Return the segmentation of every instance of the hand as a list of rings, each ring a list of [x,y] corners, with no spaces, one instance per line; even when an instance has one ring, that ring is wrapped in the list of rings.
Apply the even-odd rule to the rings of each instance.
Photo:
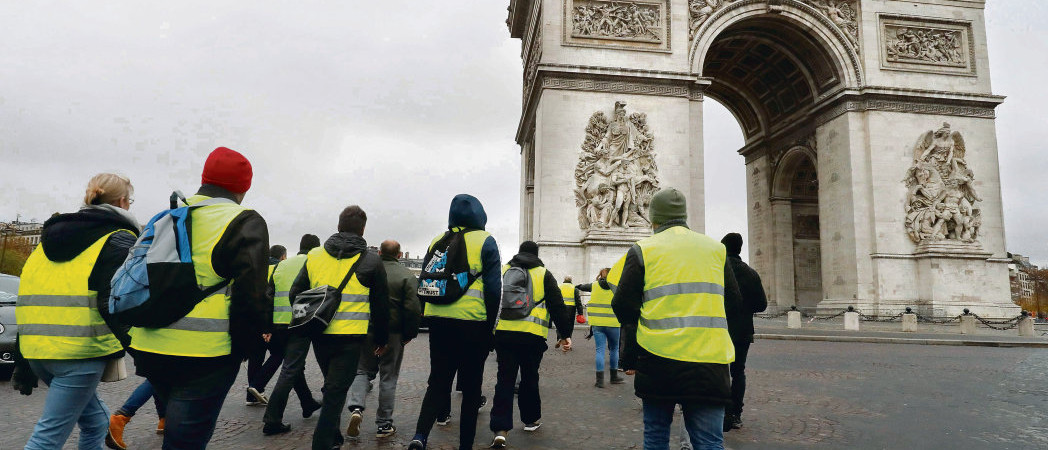
[[[566,338],[558,341],[555,348],[561,348],[562,352],[567,352],[572,350],[572,342],[570,338]]]
[[[630,370],[625,370],[624,373],[631,376],[636,374],[636,370],[634,369],[628,369]]]
[[[374,349],[374,354],[376,357],[380,357],[387,351],[388,347],[388,345],[382,345],[380,346],[376,346],[375,351]]]
[[[263,333],[262,336],[263,341],[267,343],[269,343],[271,339],[272,335],[272,333]]]

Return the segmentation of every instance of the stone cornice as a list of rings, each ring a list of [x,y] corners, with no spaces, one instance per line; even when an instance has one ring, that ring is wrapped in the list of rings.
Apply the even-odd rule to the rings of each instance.
[[[508,11],[508,16],[506,22],[512,38],[522,38],[527,28],[527,21],[534,0],[510,0]]]

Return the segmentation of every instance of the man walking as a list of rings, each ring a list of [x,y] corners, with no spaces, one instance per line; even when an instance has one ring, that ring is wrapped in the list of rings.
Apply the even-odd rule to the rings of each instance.
[[[367,250],[367,243],[362,237],[368,217],[359,206],[353,205],[344,209],[339,217],[338,232],[330,237],[321,248],[315,248],[308,253],[306,264],[292,285],[289,295],[292,302],[299,293],[322,286],[339,286],[355,265],[355,270],[342,292],[341,303],[332,320],[322,334],[313,337],[317,360],[324,377],[322,406],[312,441],[312,450],[327,450],[340,447],[344,441],[340,426],[340,418],[349,388],[356,374],[360,352],[366,351],[382,357],[388,340],[389,304],[386,274],[380,258]],[[373,346],[364,347],[367,334],[371,334]]]
[[[517,401],[525,432],[536,431],[541,425],[541,401],[539,389],[539,368],[543,354],[548,348],[546,341],[551,323],[557,327],[558,341],[557,346],[565,352],[571,350],[572,316],[566,307],[559,287],[553,274],[547,270],[538,256],[539,247],[535,242],[526,241],[520,245],[519,251],[503,269],[504,274],[513,268],[519,268],[527,272],[527,282],[534,306],[527,317],[515,320],[500,318],[496,327],[495,344],[498,365],[497,380],[490,416],[489,427],[495,433],[491,448],[505,448],[508,432],[512,429],[514,388],[519,371],[520,381]],[[507,276],[503,286],[510,285]]]
[[[729,233],[720,240],[726,249],[727,257],[741,294],[742,306],[734,315],[730,310],[727,317],[729,332],[735,351],[735,360],[730,365],[732,403],[726,410],[723,431],[741,427],[742,423],[741,417],[746,386],[745,366],[750,345],[753,341],[754,330],[753,315],[766,310],[767,300],[759,274],[740,258],[743,237],[738,233]]]
[[[580,291],[572,282],[572,276],[564,276],[562,285],[560,283],[560,289],[564,303],[567,308],[568,315],[573,317],[578,323],[585,323],[584,315],[585,311],[580,298]]]
[[[381,243],[379,253],[386,273],[389,296],[389,336],[387,351],[381,357],[364,351],[361,355],[355,378],[350,389],[349,408],[351,412],[347,433],[351,437],[358,437],[368,394],[371,389],[372,380],[379,376],[379,393],[376,421],[377,430],[376,437],[381,438],[389,437],[397,432],[392,417],[395,401],[396,389],[405,345],[418,336],[421,313],[421,307],[417,294],[417,281],[413,273],[397,260],[401,257],[400,244],[392,239]],[[367,349],[373,346],[373,338],[369,332]]]
[[[458,194],[451,202],[448,228],[451,233],[462,233],[469,274],[476,279],[465,288],[465,293],[450,304],[428,304],[424,313],[430,324],[430,371],[427,390],[423,400],[415,435],[407,448],[414,450],[424,450],[432,427],[450,397],[453,379],[457,371],[462,391],[460,435],[459,449],[471,449],[475,438],[484,366],[488,354],[494,347],[493,331],[501,297],[500,255],[495,240],[484,228],[487,218],[481,203],[472,195]],[[433,240],[430,250],[444,237],[444,233]]]
[[[660,191],[653,197],[649,211],[655,234],[636,243],[626,254],[621,278],[612,301],[613,309],[623,327],[623,365],[628,375],[636,375],[635,393],[643,401],[644,449],[667,449],[675,405],[680,404],[684,414],[684,423],[693,444],[699,449],[722,449],[724,408],[730,401],[729,365],[735,357],[726,319],[741,307],[740,295],[723,245],[704,235],[688,229],[686,202],[682,193],[671,188]]]
[[[191,246],[197,282],[204,286],[214,286],[230,279],[232,283],[201,301],[183,318],[164,328],[133,327],[130,332],[137,374],[147,377],[167,409],[163,449],[204,449],[212,435],[224,400],[236,378],[241,362],[253,352],[270,325],[272,305],[265,293],[269,242],[266,222],[258,213],[240,205],[252,182],[252,169],[248,160],[238,152],[220,146],[207,157],[202,174],[202,185],[196,194],[186,201],[190,205],[208,202],[191,212]]]
[[[306,263],[307,253],[320,245],[319,237],[312,234],[305,234],[300,240],[299,250],[296,255],[279,262],[272,271],[269,281],[267,293],[273,298],[273,328],[268,338],[269,359],[265,361],[253,381],[249,363],[249,382],[252,387],[260,387],[259,394],[281,367],[289,352],[308,353],[309,347],[308,339],[303,345],[291,346],[292,338],[288,328],[292,318],[292,311],[288,293],[292,284]],[[279,377],[270,398],[267,399],[267,415],[269,411],[269,403],[276,401],[282,414],[287,402],[290,391],[293,387],[299,399],[304,417],[309,417],[320,408],[320,403],[314,399],[306,381],[304,373],[300,371],[282,385]],[[249,390],[248,394],[253,397],[254,393]]]
[[[268,400],[264,393],[266,385],[279,366],[280,361],[273,358],[272,329],[260,337],[265,343],[257,347],[253,354],[249,355],[248,362],[248,384],[245,403],[247,406],[266,405]],[[271,285],[274,271],[279,264],[287,258],[287,252],[286,247],[279,245],[273,245],[269,252],[269,263],[267,277]],[[268,350],[271,356],[268,362],[265,357]],[[273,311],[275,317],[277,312]]]

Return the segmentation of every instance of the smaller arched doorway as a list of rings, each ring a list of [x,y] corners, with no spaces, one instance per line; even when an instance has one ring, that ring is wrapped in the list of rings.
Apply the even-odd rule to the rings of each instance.
[[[804,310],[815,309],[823,298],[822,281],[822,265],[818,194],[819,188],[815,153],[809,148],[798,146],[786,152],[779,163],[773,179],[771,200],[772,214],[778,242],[775,249],[784,253],[776,256],[775,260],[781,262],[778,273],[778,302],[781,307],[791,303]]]

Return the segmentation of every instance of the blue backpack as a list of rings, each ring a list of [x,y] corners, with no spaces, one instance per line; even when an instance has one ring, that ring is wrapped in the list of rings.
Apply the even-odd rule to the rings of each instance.
[[[178,207],[178,200],[186,201],[178,191],[171,195],[171,208],[155,215],[148,223],[124,262],[112,277],[109,311],[118,321],[127,325],[148,328],[164,328],[186,316],[199,302],[230,284],[228,279],[214,286],[202,287],[198,285],[192,256],[191,235],[191,211],[197,208],[233,201],[221,198],[213,198],[188,206]]]

